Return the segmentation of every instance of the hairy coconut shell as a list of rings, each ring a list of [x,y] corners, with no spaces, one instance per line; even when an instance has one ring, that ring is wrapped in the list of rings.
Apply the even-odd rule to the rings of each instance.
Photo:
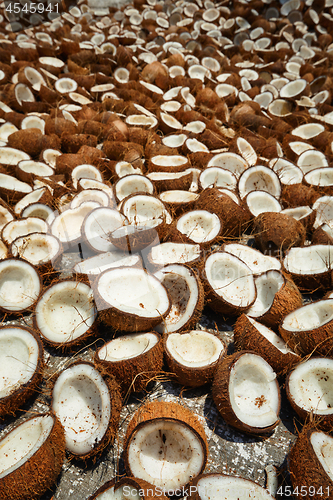
[[[254,220],[253,227],[256,243],[263,252],[272,251],[278,252],[285,251],[294,246],[303,246],[306,236],[306,231],[302,223],[290,216],[284,214],[273,212],[266,212],[258,215]]]

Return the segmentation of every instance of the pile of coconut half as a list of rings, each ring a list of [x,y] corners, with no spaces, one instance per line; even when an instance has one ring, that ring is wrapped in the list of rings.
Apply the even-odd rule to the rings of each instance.
[[[232,2],[207,0],[136,0],[119,8],[79,0],[76,6],[48,14],[46,23],[32,14],[29,27],[18,19],[9,23],[8,1],[0,5],[0,500],[124,499],[186,497],[196,500],[272,500],[284,497],[329,500],[333,493],[333,0],[236,0]]]

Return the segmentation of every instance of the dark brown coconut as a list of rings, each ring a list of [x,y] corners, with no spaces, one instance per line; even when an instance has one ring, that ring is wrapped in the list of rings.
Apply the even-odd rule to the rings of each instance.
[[[283,252],[294,246],[303,246],[305,241],[306,233],[305,229],[302,223],[294,218],[284,214],[272,212],[266,212],[258,215],[254,220],[253,227],[256,243],[263,252]]]
[[[33,157],[38,157],[43,148],[42,141],[41,143],[42,135],[40,129],[34,128],[29,128],[15,132],[9,136],[7,146],[18,149],[25,152]]]

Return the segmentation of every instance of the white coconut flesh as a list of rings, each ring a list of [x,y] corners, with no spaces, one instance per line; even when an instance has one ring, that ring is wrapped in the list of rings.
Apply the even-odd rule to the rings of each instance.
[[[224,246],[224,251],[229,253],[237,257],[243,261],[251,270],[255,274],[260,274],[266,272],[270,270],[281,270],[281,262],[277,258],[265,255],[264,256],[261,252],[248,246],[237,243],[231,243]]]
[[[191,270],[182,265],[173,264],[166,267],[162,270],[155,273],[156,278],[164,285],[168,292],[171,302],[171,307],[170,311],[161,324],[155,328],[159,333],[172,332],[176,331],[183,327],[192,316],[194,314],[199,296],[199,292],[197,280]]]
[[[327,434],[323,432],[317,431],[311,432],[310,442],[315,453],[320,463],[331,481],[333,481],[333,438]]]
[[[254,303],[247,312],[248,315],[252,317],[259,317],[266,313],[271,307],[275,298],[275,296],[283,286],[285,282],[283,275],[278,271],[272,270],[259,276],[255,278],[255,283],[257,291],[257,295],[256,299]]]
[[[123,202],[122,209],[123,213],[132,224],[141,226],[148,225],[157,220],[164,221],[169,224],[172,222],[172,217],[166,209],[162,201],[152,196],[144,195],[134,195]]]
[[[13,242],[16,238],[30,234],[30,233],[39,232],[47,233],[49,228],[48,224],[43,220],[35,217],[32,217],[19,220],[14,220],[8,223],[3,229],[2,234],[2,238],[5,242],[9,244]]]
[[[97,313],[94,303],[92,290],[87,284],[71,281],[64,281],[49,287],[43,294],[37,304],[35,312],[36,323],[41,333],[45,339],[51,342],[60,344],[73,341],[86,333],[92,326],[95,320]]]
[[[54,418],[50,415],[42,415],[26,421],[17,427],[3,438],[0,442],[0,447],[1,451],[0,458],[0,480],[22,466],[41,448],[49,436],[54,425]]]
[[[173,333],[168,336],[166,343],[166,347],[171,357],[182,365],[191,368],[203,368],[217,362],[220,356],[224,351],[224,346],[218,337],[208,332],[199,330],[195,330],[188,333],[181,334],[177,333]]]
[[[251,167],[244,172],[240,178],[238,186],[239,194],[242,199],[250,192],[259,190],[269,192],[273,197],[279,198],[281,193],[281,186],[280,181],[277,175],[274,171],[267,167],[258,165],[258,166]]]
[[[279,390],[276,381],[276,374],[268,363],[258,355],[247,353],[239,358],[234,364],[230,372],[229,383],[229,397],[232,408],[237,417],[242,423],[252,427],[261,428],[268,427],[275,424],[278,419],[279,405]]]
[[[33,233],[29,235],[20,237],[13,241],[11,248],[11,252],[14,257],[19,257],[25,259],[33,265],[39,265],[47,262],[56,257],[60,250],[60,244],[59,240],[50,234],[38,233]]]
[[[267,192],[258,190],[259,191],[253,191],[249,193],[246,197],[246,203],[248,208],[252,215],[256,217],[258,215],[262,213],[269,212],[277,212],[275,213],[281,212],[282,208],[280,203],[274,196]]]
[[[147,178],[142,175],[134,174],[133,175],[129,175],[122,178],[116,183],[115,188],[115,193],[119,201],[121,201],[128,196],[132,194],[140,192],[144,193],[153,194],[154,190],[153,182]]]
[[[323,125],[316,123],[308,123],[300,126],[294,129],[291,133],[291,134],[301,138],[304,139],[308,140],[316,136],[325,131],[325,127]]]
[[[0,240],[0,260],[6,259],[8,255],[8,249],[6,245]]]
[[[162,143],[166,146],[173,148],[176,147],[176,148],[182,146],[185,142],[187,138],[187,134],[174,134],[167,136],[162,139]]]
[[[92,201],[97,203],[101,206],[105,206],[105,207],[109,206],[110,202],[109,195],[108,197],[107,193],[99,189],[88,189],[82,191],[76,195],[71,202],[70,206],[72,209],[79,207],[83,203],[88,201]]]
[[[270,493],[259,485],[251,481],[237,477],[214,474],[202,478],[198,481],[196,486],[199,493],[200,500],[261,500],[274,500]]]
[[[196,243],[203,243],[211,241],[220,234],[221,227],[221,223],[218,216],[205,210],[195,210],[188,212],[179,218],[176,226],[179,231],[187,236]]]
[[[285,86],[284,85],[280,91],[280,97],[283,98],[289,99],[300,96],[305,90],[308,84],[307,80],[301,79],[297,79],[297,80],[289,82]],[[303,133],[300,137],[305,138]],[[291,133],[295,133],[293,134],[296,135],[295,130]],[[300,127],[297,128],[300,129]]]
[[[63,243],[70,243],[75,241],[81,238],[81,235],[83,222],[86,216],[95,209],[99,207],[99,204],[95,202],[83,202],[78,208],[65,210],[64,212],[56,216],[54,220],[51,225],[51,233],[56,237]]]
[[[60,157],[62,153],[60,151],[52,149],[47,149],[43,151],[42,154],[43,161],[53,168],[56,168],[56,160],[59,155]]]
[[[16,126],[9,122],[5,122],[4,124],[0,126],[0,140],[6,143],[7,143],[8,139],[8,138],[10,135],[18,130]]]
[[[72,180],[73,185],[75,189],[77,189],[79,180],[84,178],[85,179],[89,179],[101,182],[103,182],[103,180],[102,176],[100,172],[97,168],[92,165],[88,164],[83,164],[74,168],[71,174]]]
[[[295,247],[289,250],[284,260],[283,264],[287,272],[302,275],[314,275],[325,272],[331,268],[331,264],[333,261],[333,249],[328,245],[312,245],[308,247],[299,248]]]
[[[301,141],[293,141],[289,142],[289,144],[290,149],[298,156],[299,156],[304,152],[310,150],[314,150],[315,148],[311,144]]]
[[[114,245],[109,240],[109,234],[110,234],[117,229],[127,224],[126,218],[116,210],[105,207],[94,209],[90,214],[88,214],[83,223],[83,233],[85,238],[94,250],[100,252],[108,252],[115,249]]]
[[[208,163],[206,167],[219,167],[230,171],[238,178],[249,166],[246,160],[241,156],[234,153],[228,152],[224,152],[214,156]]]
[[[121,178],[133,174],[142,175],[142,170],[139,168],[135,168],[129,163],[125,161],[121,161],[116,163],[115,167],[115,171],[118,177]]]
[[[324,325],[331,321],[333,318],[333,299],[324,299],[304,306],[292,312],[285,317],[282,323],[282,328],[290,332],[309,331]]]
[[[130,334],[122,336],[109,342],[98,351],[98,356],[100,360],[114,362],[131,359],[144,354],[154,347],[159,342],[159,337],[153,333],[140,333],[136,334]]]
[[[117,309],[122,312],[137,315],[143,318],[154,318],[164,316],[169,309],[170,301],[166,290],[158,280],[154,276],[147,274],[143,269],[131,268],[126,267],[124,268],[118,268],[107,271],[100,276],[97,286],[99,294],[109,306]]]
[[[156,126],[158,123],[158,119],[153,116],[147,116],[142,114],[140,115],[129,115],[126,119],[125,121],[127,125],[134,126],[152,128]],[[172,118],[174,117],[169,117]]]
[[[303,174],[302,170],[291,162],[283,158],[279,158],[274,164],[273,171],[277,173],[281,183],[285,185],[289,185],[301,183],[303,178]]]
[[[14,89],[15,97],[19,105],[21,106],[23,102],[35,102],[35,100],[34,96],[32,92],[28,86],[22,83],[19,83],[15,85],[15,91]]]
[[[187,483],[191,477],[196,477],[200,472],[204,463],[204,454],[201,442],[195,433],[188,427],[184,424],[180,422],[157,419],[144,425],[132,436],[128,449],[128,462],[132,475],[146,481],[167,491],[181,487]]]
[[[173,167],[178,169],[183,167],[188,166],[188,160],[186,157],[178,155],[160,155],[150,158],[151,165],[158,167],[162,167],[166,169],[170,168],[171,169]]]
[[[281,337],[278,336],[274,331],[258,322],[247,314],[247,318],[252,324],[260,333],[262,335],[272,344],[283,354],[289,354],[287,353],[295,354],[288,346]]]
[[[212,254],[206,259],[205,269],[208,282],[216,294],[232,305],[242,307],[249,307],[255,299],[256,291],[253,273],[249,267],[237,257],[227,253],[221,252]]]
[[[332,227],[333,213],[333,196],[324,196],[317,199],[312,208],[316,211],[316,218],[313,227],[316,228],[325,223]]]
[[[319,169],[323,167],[328,167],[328,162],[326,156],[322,152],[315,150],[305,150],[299,157],[297,161],[297,165],[301,170],[305,174],[313,170]]]
[[[312,412],[319,415],[328,415],[333,413],[333,387],[332,383],[333,377],[333,360],[328,358],[312,358],[298,365],[290,374],[288,382],[288,386],[290,397],[295,403],[299,407],[308,412]]]
[[[201,253],[200,245],[196,244],[186,244],[180,243],[166,242],[159,245],[152,247],[149,258],[154,264],[159,265],[166,265],[170,264],[177,263],[183,264],[190,263],[196,260],[200,257]]]
[[[313,211],[310,207],[306,206],[300,206],[302,207],[298,207],[286,209],[282,210],[281,213],[284,214],[291,216],[297,220],[301,220],[310,215]]]
[[[54,385],[52,397],[52,408],[64,427],[66,446],[67,450],[76,455],[85,455],[92,451],[97,444],[101,441],[108,429],[111,413],[110,393],[106,384],[99,372],[90,365],[82,363],[71,367],[62,372]]]
[[[0,173],[0,185],[2,189],[4,189],[15,192],[20,193],[22,193],[22,197],[25,194],[29,193],[32,191],[32,187],[28,184],[17,179],[11,176],[6,174]],[[1,150],[0,153],[0,162],[2,161],[1,158]],[[22,160],[21,159],[17,159],[17,163]],[[5,161],[1,163],[4,163],[9,164]],[[2,149],[4,148],[0,148],[0,150]]]
[[[32,378],[37,368],[39,356],[41,355],[37,341],[28,331],[20,328],[8,328],[0,329],[0,399],[8,396],[14,391],[18,389]]]
[[[36,162],[32,160],[23,160],[18,163],[18,169],[19,169],[26,173],[31,173],[38,176],[43,177],[45,177],[50,176],[54,174],[54,169],[49,166],[41,162]]]
[[[41,203],[34,203],[32,204],[27,206],[21,213],[21,217],[24,218],[33,217],[42,219],[46,221],[47,220],[52,216],[54,212],[53,211],[49,206]]]
[[[0,231],[6,224],[14,219],[13,215],[11,213],[8,209],[1,205],[0,206]]]
[[[154,181],[165,180],[181,179],[182,177],[186,177],[187,175],[193,171],[193,169],[186,169],[186,170],[179,172],[151,172],[147,174],[147,176],[150,180]]]
[[[12,259],[7,259],[0,262],[0,306],[7,310],[14,312],[22,311],[30,307],[37,299],[41,289],[41,285],[38,273],[29,263],[23,261]]]
[[[168,190],[170,191],[165,191],[160,194],[159,196],[162,201],[166,203],[174,203],[178,204],[187,203],[193,202],[197,200],[199,196],[197,193],[193,193],[188,191],[178,190]]]
[[[229,189],[233,191],[236,190],[237,184],[237,180],[235,175],[227,169],[223,169],[219,167],[209,167],[204,170],[201,174],[199,179],[202,189],[205,189],[211,187],[218,187],[225,188]]]
[[[308,184],[316,187],[316,186],[320,187],[331,186],[333,185],[333,168],[329,167],[325,167],[323,168],[319,168],[311,171],[306,174],[304,178],[305,180]]]
[[[74,271],[77,273],[81,273],[86,274],[93,277],[100,274],[104,271],[111,268],[122,267],[137,266],[141,264],[141,257],[137,254],[132,255],[128,255],[124,252],[117,249],[96,255],[82,261],[74,266]]]
[[[17,216],[18,215],[22,212],[24,208],[33,203],[37,203],[41,198],[47,191],[48,187],[44,187],[35,190],[25,196],[17,203],[16,204],[14,208],[14,212]]]
[[[22,130],[32,128],[38,128],[44,135],[45,129],[45,121],[41,118],[38,116],[32,115],[28,115],[22,120],[21,127]]]

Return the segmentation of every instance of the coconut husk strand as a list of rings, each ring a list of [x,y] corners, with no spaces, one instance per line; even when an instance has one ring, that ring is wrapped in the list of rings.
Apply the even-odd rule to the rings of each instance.
[[[24,460],[22,464],[7,474],[3,471],[1,475],[0,482],[1,497],[4,499],[19,500],[38,500],[46,491],[52,487],[61,471],[65,455],[65,443],[64,430],[59,420],[51,413],[46,413],[30,418],[15,428],[3,438],[0,441],[1,450],[5,453],[7,443],[9,443],[13,436],[21,435],[18,439],[24,439],[24,434],[27,433],[32,421],[47,421],[47,435],[41,445],[36,450],[28,460]]]
[[[223,359],[216,370],[212,387],[212,393],[214,401],[220,414],[228,424],[243,432],[258,435],[263,435],[270,434],[279,423],[280,399],[279,385],[276,380],[274,372],[270,366],[263,358],[253,351],[240,351]],[[267,382],[265,389],[254,382],[256,373],[254,366],[255,362],[260,363],[257,374],[262,383],[263,370],[266,372]],[[235,373],[238,368],[240,371],[239,379],[234,381],[234,392],[238,402],[232,402],[232,396],[230,387],[230,381],[232,377],[236,377]],[[262,405],[264,408],[267,425],[258,426]],[[242,357],[246,357],[241,362],[240,369],[237,366]],[[243,403],[245,409],[240,412],[240,404]],[[247,412],[249,405],[251,405],[251,413]],[[267,400],[267,397],[275,400],[271,401]],[[256,418],[253,417],[254,410],[256,413]],[[246,386],[247,382],[249,385],[248,389]]]
[[[148,383],[162,371],[163,363],[163,345],[162,340],[159,334],[155,332],[150,333],[134,334],[119,337],[109,342],[97,351],[95,355],[95,363],[101,372],[112,374],[117,380],[121,388],[123,394],[127,394],[128,391],[137,392],[145,389]],[[122,358],[116,351],[121,351],[122,345],[126,349],[127,344],[129,347],[131,341],[136,344],[137,350],[136,354]],[[150,337],[154,337],[156,343],[150,341]]]
[[[249,350],[254,351],[264,358],[272,367],[275,372],[279,375],[283,375],[301,360],[300,356],[293,352],[278,335],[262,324],[244,314],[242,314],[237,320],[234,327],[234,343],[237,350]]]
[[[306,494],[302,497],[306,500],[314,499],[315,500],[328,500],[332,498],[333,484],[332,470],[325,451],[333,446],[332,437],[319,431],[311,425],[306,425],[298,436],[294,445],[288,456],[288,462],[291,479],[294,491],[296,488]]]
[[[294,218],[284,214],[272,212],[266,212],[260,214],[254,219],[253,228],[256,242],[259,247],[264,253],[268,251],[279,252],[283,252],[294,246],[303,246],[306,236],[306,231],[302,223]]]

